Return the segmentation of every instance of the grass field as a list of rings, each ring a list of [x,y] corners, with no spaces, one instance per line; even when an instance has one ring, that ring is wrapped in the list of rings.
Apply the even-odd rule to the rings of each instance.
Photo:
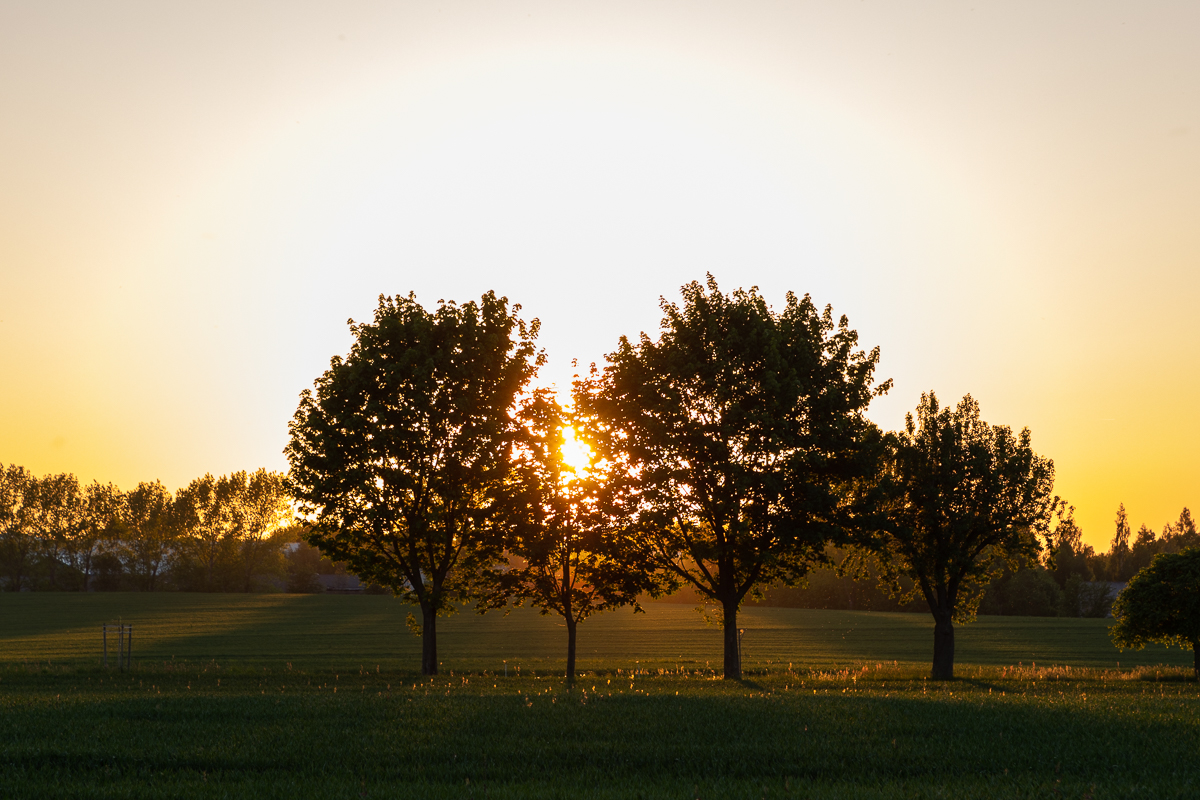
[[[720,635],[687,607],[653,605],[646,615],[608,614],[581,627],[584,677],[573,694],[552,673],[561,667],[562,629],[536,614],[451,618],[442,636],[444,673],[433,680],[414,674],[418,642],[403,628],[404,608],[387,597],[335,597],[138,595],[81,596],[0,594],[0,797],[397,798],[835,798],[946,797],[1190,798],[1200,795],[1200,693],[1178,665],[1191,658],[1181,650],[1122,655],[1108,646],[1103,620],[984,619],[961,630],[959,680],[939,685],[925,679],[930,624],[916,615],[748,609],[745,654],[754,673],[744,683],[715,680]],[[99,622],[119,617],[135,623],[135,669],[124,673],[98,667]]]
[[[101,654],[101,623],[123,620],[134,625],[134,657],[140,661],[226,662],[336,669],[370,665],[392,670],[418,668],[420,641],[408,632],[403,620],[410,609],[388,596],[21,593],[0,595],[0,662],[46,662],[76,665],[98,664]],[[748,607],[742,613],[744,663],[752,670],[793,666],[827,669],[880,662],[926,666],[932,655],[932,619],[926,615]],[[1055,618],[985,617],[956,631],[958,663],[997,666],[1041,664],[1112,668],[1145,665],[1191,665],[1190,651],[1157,647],[1121,653],[1108,641],[1106,620]],[[620,611],[595,617],[579,627],[579,665],[581,669],[720,665],[721,634],[689,606],[649,603],[644,614]],[[480,671],[520,667],[546,673],[565,664],[565,629],[553,618],[524,607],[504,616],[495,612],[481,616],[468,611],[439,621],[439,655],[445,669]]]

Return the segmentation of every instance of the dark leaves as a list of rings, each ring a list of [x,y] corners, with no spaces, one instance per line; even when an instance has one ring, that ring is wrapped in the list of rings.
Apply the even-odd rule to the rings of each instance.
[[[517,308],[489,291],[478,303],[441,303],[430,313],[413,297],[381,297],[372,322],[350,324],[356,340],[348,356],[334,359],[310,392],[305,392],[290,426],[291,438],[286,451],[291,467],[291,487],[302,509],[314,525],[310,540],[364,578],[391,588],[396,594],[435,610],[447,610],[452,600],[469,594],[477,572],[498,557],[503,545],[492,523],[496,504],[504,492],[510,468],[509,453],[518,434],[511,414],[517,397],[543,360],[534,343],[538,322],[527,325],[516,317]]]

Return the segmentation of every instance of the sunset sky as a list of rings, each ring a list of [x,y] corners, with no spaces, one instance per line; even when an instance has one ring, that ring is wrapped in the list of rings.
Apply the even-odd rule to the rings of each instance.
[[[285,466],[282,452],[298,395],[350,342],[346,319],[368,320],[380,293],[465,301],[493,288],[541,319],[547,381],[567,385],[571,360],[600,361],[622,335],[658,329],[658,298],[711,271],[725,290],[756,284],[778,306],[789,289],[845,313],[896,388],[872,406],[872,419],[894,429],[927,389],[949,403],[973,393],[987,421],[1032,429],[1035,448],[1057,463],[1057,491],[1075,504],[1088,542],[1107,550],[1118,502],[1155,530],[1200,500],[1200,3],[1070,2],[354,2],[5,2],[0,14],[0,462],[131,486],[157,477],[173,489],[202,473]]]

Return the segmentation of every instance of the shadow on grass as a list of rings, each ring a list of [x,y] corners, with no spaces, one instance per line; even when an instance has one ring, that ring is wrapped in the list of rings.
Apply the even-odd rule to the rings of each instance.
[[[100,623],[121,617],[135,625],[134,659],[206,661],[351,666],[368,663],[419,664],[420,641],[409,633],[403,621],[411,609],[390,597],[148,593],[90,594],[60,593],[0,594],[0,613],[7,622],[0,638],[0,660],[98,663],[100,655]],[[920,615],[793,609],[757,608],[747,612],[747,675],[811,666],[838,671],[855,664],[926,663],[930,654],[927,620]],[[579,632],[580,671],[650,668],[718,669],[720,661],[721,632],[706,627],[690,608],[650,603],[646,615],[616,612],[592,619]],[[963,629],[962,661],[977,664],[1067,664],[1098,666],[1170,664],[1191,666],[1189,652],[1149,648],[1136,654],[1120,654],[1110,645],[1103,620],[1013,618],[985,618]],[[491,614],[481,618],[469,610],[439,622],[439,648],[446,669],[503,670],[506,666],[560,671],[565,661],[565,633],[550,619],[523,608],[506,617]]]

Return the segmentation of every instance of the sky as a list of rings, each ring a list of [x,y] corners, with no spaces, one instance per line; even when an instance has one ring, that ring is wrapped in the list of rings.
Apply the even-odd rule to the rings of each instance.
[[[970,392],[990,423],[1031,428],[1035,449],[1056,461],[1056,491],[1075,504],[1086,542],[1107,550],[1118,502],[1155,530],[1200,502],[1200,323],[1200,4],[1192,2],[653,2],[259,2],[5,2],[0,5],[0,462],[131,486],[158,478],[173,489],[204,473],[287,466],[282,452],[299,395],[351,342],[346,320],[369,320],[380,294],[415,294],[426,307],[495,290],[541,321],[545,382],[568,385],[572,360],[600,363],[621,336],[657,331],[660,298],[678,299],[680,286],[712,272],[724,290],[755,286],[778,307],[790,290],[847,315],[865,347],[881,347],[880,375],[895,386],[869,410],[877,424],[894,430],[927,390],[949,404]]]

